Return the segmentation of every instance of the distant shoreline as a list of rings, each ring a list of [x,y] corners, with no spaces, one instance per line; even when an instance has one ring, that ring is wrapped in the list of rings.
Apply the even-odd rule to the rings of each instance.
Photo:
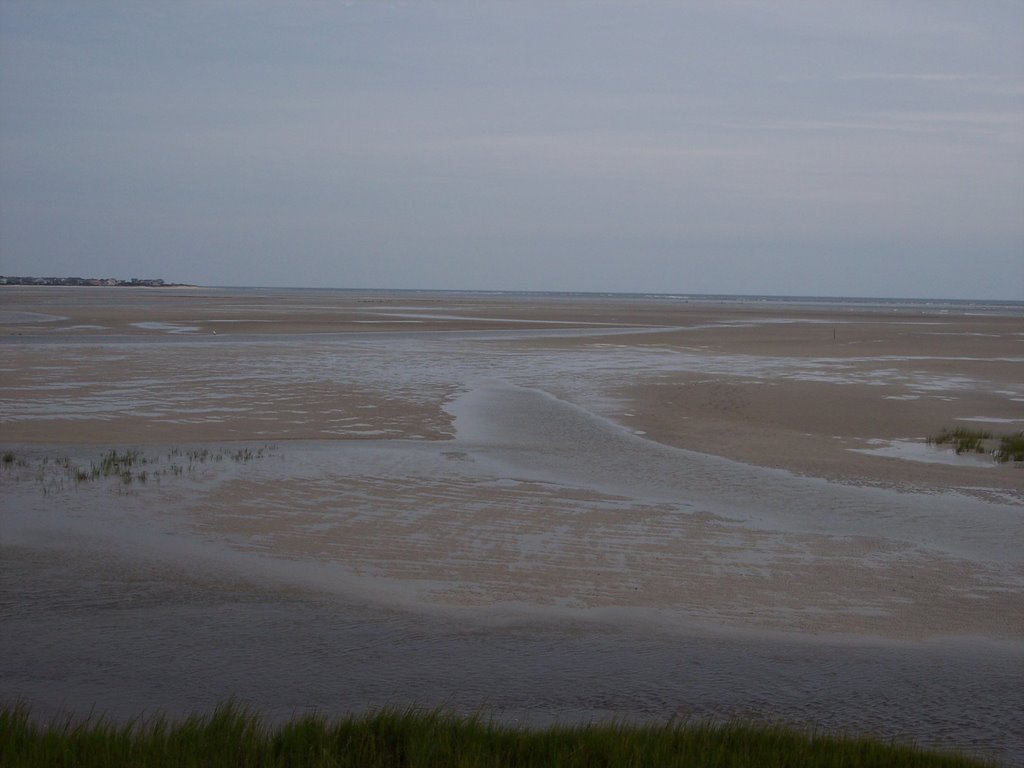
[[[4,276],[0,275],[0,285],[33,286],[78,286],[101,287],[194,287],[189,284],[168,282],[161,278],[145,279],[133,278],[126,280],[110,278],[54,277],[32,277]]]

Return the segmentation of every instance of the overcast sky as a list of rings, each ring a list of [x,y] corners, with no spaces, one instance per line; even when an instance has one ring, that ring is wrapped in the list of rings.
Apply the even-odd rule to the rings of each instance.
[[[691,292],[1024,299],[1024,2],[870,2],[772,0],[763,2],[511,2],[46,2],[0,2],[0,274],[153,277],[211,285]]]

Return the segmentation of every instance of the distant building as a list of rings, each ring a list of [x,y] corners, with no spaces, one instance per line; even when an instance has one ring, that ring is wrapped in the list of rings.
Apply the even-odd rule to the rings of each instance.
[[[172,287],[180,284],[167,282],[161,278],[146,279],[132,278],[126,281],[113,278],[52,277],[0,276],[0,285],[64,286],[113,286],[136,287]]]

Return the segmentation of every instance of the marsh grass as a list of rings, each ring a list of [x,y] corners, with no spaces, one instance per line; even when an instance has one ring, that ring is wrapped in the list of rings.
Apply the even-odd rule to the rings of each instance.
[[[1011,461],[1020,462],[1024,462],[1024,432],[1020,432],[1014,435],[1002,436],[1000,439],[1000,445],[994,452],[995,457],[1000,461],[1005,463]]]
[[[985,453],[985,442],[993,437],[990,431],[973,429],[962,427],[957,427],[953,429],[944,429],[936,436],[927,438],[927,444],[944,445],[948,444],[952,445],[957,456],[966,452]]]
[[[204,464],[228,461],[240,464],[246,464],[275,454],[275,446],[265,445],[258,448],[221,449],[213,450],[206,448],[188,450],[173,448],[164,456],[148,456],[140,450],[126,450],[111,449],[103,452],[98,461],[90,462],[89,467],[80,466],[66,456],[56,457],[44,456],[31,461],[10,451],[0,453],[0,467],[5,471],[28,467],[42,488],[44,495],[64,491],[64,480],[70,480],[78,484],[109,478],[114,478],[118,492],[123,492],[135,483],[144,484],[151,480],[157,482],[166,475],[178,477],[198,472]]]
[[[1024,432],[994,437],[990,431],[963,427],[957,427],[952,429],[944,428],[937,435],[926,438],[926,443],[930,445],[951,445],[958,456],[965,453],[991,454],[994,460],[1002,463],[1013,462],[1024,462]]]
[[[479,718],[462,718],[444,713],[391,710],[331,722],[311,715],[271,728],[245,709],[228,703],[207,717],[194,716],[174,724],[161,717],[119,725],[100,719],[61,719],[43,727],[34,723],[24,706],[0,708],[0,765],[9,766],[213,766],[356,766],[360,768],[518,766],[572,767],[615,766],[829,767],[890,766],[897,768],[965,768],[987,764],[961,756],[939,754],[873,740],[803,733],[778,726],[679,724],[648,726],[617,724],[562,727],[534,730],[501,725]]]

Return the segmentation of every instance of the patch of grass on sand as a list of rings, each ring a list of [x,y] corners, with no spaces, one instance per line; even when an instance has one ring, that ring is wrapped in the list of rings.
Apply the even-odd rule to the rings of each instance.
[[[0,466],[7,468],[16,466],[19,467],[24,467],[28,465],[26,460],[17,456],[13,451],[4,451],[0,457]]]
[[[995,460],[1003,463],[1024,461],[1024,431],[1009,435],[995,436],[988,430],[974,429],[963,427],[943,428],[938,435],[925,438],[928,445],[951,445],[958,455],[965,453],[977,453],[982,454],[990,452]]]
[[[677,766],[838,767],[874,766],[954,768],[986,765],[962,756],[938,754],[872,740],[803,733],[778,726],[671,724],[660,726],[596,725],[535,730],[500,725],[477,718],[462,718],[440,712],[387,711],[331,722],[318,717],[304,717],[274,728],[266,727],[260,718],[229,703],[207,717],[194,716],[175,724],[158,717],[121,726],[95,718],[82,721],[68,718],[43,726],[35,725],[24,706],[0,708],[0,765],[25,766],[209,766],[328,766],[448,768],[488,766],[587,766]]]
[[[1024,462],[1024,432],[1020,432],[1014,435],[1002,436],[1000,439],[1000,444],[994,453],[995,457],[1002,462],[1007,462],[1011,461],[1020,462]]]
[[[196,472],[207,462],[217,463],[229,460],[242,465],[276,455],[274,446],[264,445],[255,449],[250,447],[210,449],[204,448],[190,450],[174,447],[164,456],[148,456],[140,450],[126,450],[111,449],[104,452],[98,462],[92,461],[87,469],[75,463],[68,457],[35,456],[30,460],[8,450],[0,451],[0,470],[4,471],[28,467],[32,472],[31,478],[42,486],[44,494],[64,491],[64,480],[69,479],[78,484],[110,478],[116,479],[118,492],[123,492],[134,483],[145,484],[149,481],[159,482],[166,474],[178,477]],[[11,473],[15,479],[23,479],[20,473]]]
[[[991,439],[992,435],[990,431],[959,427],[952,429],[945,428],[936,436],[927,438],[927,443],[939,445],[951,444],[958,455],[966,452],[985,453],[984,441]]]

